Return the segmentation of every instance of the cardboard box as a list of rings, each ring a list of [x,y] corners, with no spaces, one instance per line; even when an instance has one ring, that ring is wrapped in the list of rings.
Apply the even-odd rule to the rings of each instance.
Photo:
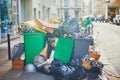
[[[12,69],[23,69],[24,67],[24,60],[16,59],[18,60],[12,60]]]
[[[37,26],[39,26],[40,29],[44,30],[49,33],[53,33],[54,32],[54,28],[48,23],[44,21],[43,21],[40,19],[35,19],[34,22],[35,22]]]

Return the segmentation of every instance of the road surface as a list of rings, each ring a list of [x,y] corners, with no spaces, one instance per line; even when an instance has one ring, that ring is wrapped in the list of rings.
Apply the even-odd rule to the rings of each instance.
[[[103,52],[102,54],[103,56],[105,55],[107,60],[110,62],[108,63],[104,66],[108,66],[106,65],[108,64],[109,67],[110,63],[113,68],[109,69],[109,71],[113,72],[112,71],[111,69],[115,70],[119,76],[120,74],[120,26],[112,25],[114,24],[104,23],[93,23],[94,25],[94,33],[96,33],[95,38],[96,43],[96,47],[97,47],[101,48]],[[118,79],[119,80],[120,80],[120,78]]]

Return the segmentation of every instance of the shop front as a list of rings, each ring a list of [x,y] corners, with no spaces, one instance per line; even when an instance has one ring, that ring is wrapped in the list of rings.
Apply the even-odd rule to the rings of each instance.
[[[17,7],[18,6],[17,3],[18,0],[0,0],[0,19],[1,23],[0,28],[1,32],[0,33],[1,34],[0,38],[1,40],[0,41],[1,41],[7,40],[7,36],[8,32],[11,36],[14,36],[15,27],[13,26],[17,26],[19,22],[19,20],[17,16],[19,15],[17,11],[18,10]]]
[[[115,17],[116,15],[120,14],[120,0],[116,0],[115,2],[110,4],[108,7],[108,16],[112,17],[111,18],[111,19]]]

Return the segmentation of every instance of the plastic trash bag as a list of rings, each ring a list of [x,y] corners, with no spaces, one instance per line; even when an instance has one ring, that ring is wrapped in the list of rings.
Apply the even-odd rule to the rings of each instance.
[[[68,79],[72,78],[74,76],[75,72],[75,68],[71,66],[66,65],[62,65],[59,69],[59,73],[65,80]]]
[[[24,51],[24,43],[19,43],[13,46],[15,47],[13,48],[11,58],[14,59],[19,59],[23,53]]]
[[[70,33],[71,34],[75,32],[79,32],[79,30],[78,19],[77,18],[73,18],[71,19],[67,19],[65,20],[60,28],[62,28],[64,32],[65,31],[66,33]]]
[[[69,64],[73,67],[75,67],[76,68],[81,66],[81,60],[78,58],[74,58],[76,59],[72,59]]]
[[[62,36],[67,35],[67,37],[73,37],[71,36],[75,33],[74,32],[78,33],[79,32],[79,28],[78,19],[76,18],[68,19],[70,18],[66,19],[58,29],[55,29],[54,34],[56,34],[57,38],[58,37]]]
[[[58,61],[60,60],[54,59],[51,64],[50,70],[53,75],[56,75],[56,73],[58,69],[62,64],[62,62]]]
[[[39,55],[35,57],[34,60],[34,64],[37,66],[40,64],[44,63],[46,61],[45,58]]]
[[[75,68],[76,72],[75,70],[75,75],[74,75],[75,77],[76,75],[75,80],[81,80],[87,77],[85,76],[87,75],[86,71],[82,66],[82,60],[80,58],[76,58],[76,59],[71,60],[70,65]]]
[[[73,80],[74,78],[73,79],[75,72],[75,68],[69,65],[61,63],[59,60],[55,59],[52,63],[50,68],[51,72],[51,73],[55,78],[57,80]]]
[[[103,65],[102,67],[100,62],[95,60],[91,60],[87,59],[87,61],[89,61],[91,66],[93,67],[89,70],[86,70],[87,74],[87,76],[88,80],[96,80],[99,76],[97,75],[101,75],[102,71],[102,69]]]
[[[32,64],[27,64],[25,67],[25,71],[28,72],[36,72],[36,67]]]
[[[49,74],[50,73],[50,69],[49,68],[51,65],[47,63],[46,59],[43,57],[38,55],[38,57],[37,55],[34,59],[34,63],[37,69],[37,71],[42,72]]]
[[[35,57],[34,60],[34,64],[36,67],[37,71],[38,71],[42,72],[44,68],[43,65],[39,66],[39,65],[44,63],[46,61],[45,58],[39,55]]]

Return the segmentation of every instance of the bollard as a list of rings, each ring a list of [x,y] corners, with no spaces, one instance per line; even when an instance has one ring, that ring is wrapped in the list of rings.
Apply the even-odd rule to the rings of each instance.
[[[7,38],[8,46],[8,60],[12,59],[11,58],[11,54],[10,56],[11,52],[10,41],[10,34],[7,34]]]

